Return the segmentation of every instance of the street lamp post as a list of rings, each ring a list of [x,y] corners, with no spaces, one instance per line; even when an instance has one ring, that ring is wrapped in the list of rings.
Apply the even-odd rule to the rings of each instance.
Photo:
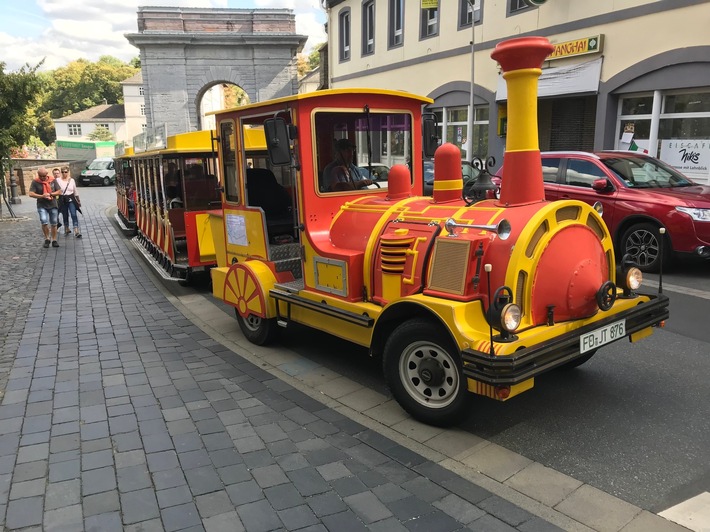
[[[474,71],[475,67],[475,0],[468,0],[468,3],[471,9],[471,24],[472,28],[471,39],[471,72],[470,95],[469,110],[467,124],[467,140],[466,145],[467,159],[469,160],[473,159],[474,138],[475,96],[474,97],[475,77]]]

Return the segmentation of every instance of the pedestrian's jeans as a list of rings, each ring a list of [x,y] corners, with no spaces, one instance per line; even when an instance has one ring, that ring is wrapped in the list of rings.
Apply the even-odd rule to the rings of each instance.
[[[79,225],[75,201],[69,202],[62,202],[61,212],[64,226],[66,231],[69,231],[69,215],[71,215],[72,224],[75,229],[79,228]]]
[[[39,215],[40,221],[42,225],[47,225],[49,222],[49,225],[56,226],[58,221],[58,208],[48,208],[38,207],[37,210]]]

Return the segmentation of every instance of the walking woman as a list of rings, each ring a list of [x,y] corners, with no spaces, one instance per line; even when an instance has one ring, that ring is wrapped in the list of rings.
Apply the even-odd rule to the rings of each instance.
[[[71,232],[69,225],[69,215],[71,218],[73,227],[76,238],[81,238],[81,233],[79,227],[77,212],[77,207],[75,199],[76,189],[76,183],[70,174],[69,166],[61,166],[61,177],[56,180],[62,191],[60,204],[60,208],[64,222],[65,232],[65,236],[69,236]]]

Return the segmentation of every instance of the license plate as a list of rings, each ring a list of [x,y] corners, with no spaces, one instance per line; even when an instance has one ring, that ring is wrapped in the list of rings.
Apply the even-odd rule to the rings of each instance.
[[[580,337],[580,353],[584,353],[593,350],[626,336],[625,327],[625,320],[620,320],[585,334]]]

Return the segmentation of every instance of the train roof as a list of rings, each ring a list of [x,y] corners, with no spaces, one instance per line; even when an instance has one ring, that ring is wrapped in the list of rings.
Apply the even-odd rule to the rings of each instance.
[[[340,95],[363,94],[393,96],[416,100],[424,104],[429,104],[434,102],[431,98],[403,91],[384,89],[362,88],[345,88],[341,89],[329,89],[294,95],[268,100],[222,110],[208,112],[207,115],[216,115],[229,112],[256,109],[277,104],[308,100],[315,98],[324,98],[330,96]]]

